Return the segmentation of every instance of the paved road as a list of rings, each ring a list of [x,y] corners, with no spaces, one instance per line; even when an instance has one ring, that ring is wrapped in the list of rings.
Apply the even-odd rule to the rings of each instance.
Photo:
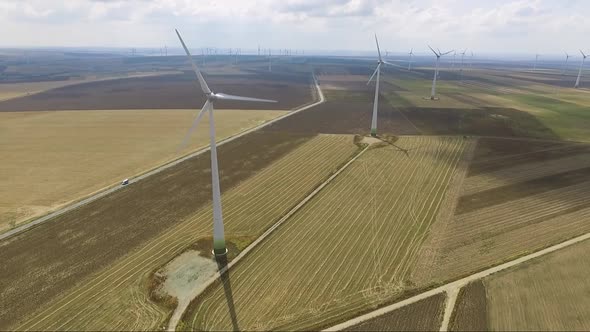
[[[106,189],[84,199],[27,223],[19,226],[4,233],[0,234],[0,241],[30,229],[40,224],[48,221],[62,214],[75,209],[112,193],[122,188],[122,186],[116,185],[116,186]],[[217,145],[220,146],[260,129],[270,125],[292,115],[309,109],[325,102],[325,98],[317,80],[315,76],[313,78],[319,100],[313,103],[296,109],[286,114],[235,135],[219,141]],[[129,179],[129,185],[135,183],[167,169],[194,157],[209,151],[209,146],[188,155],[158,167],[148,172]]]
[[[350,320],[327,329],[324,331],[338,331],[358,324],[365,321],[382,315],[405,306],[427,298],[434,295],[444,292],[451,294],[457,291],[468,283],[481,279],[490,275],[518,265],[536,258],[556,251],[570,246],[577,243],[590,239],[590,233],[585,234],[577,237],[560,243],[539,251],[488,269],[479,272],[453,282],[441,286],[414,296],[404,300],[382,308]]]

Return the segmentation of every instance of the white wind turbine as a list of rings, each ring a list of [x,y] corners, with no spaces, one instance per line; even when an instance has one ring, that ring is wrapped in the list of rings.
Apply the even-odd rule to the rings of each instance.
[[[586,57],[587,57],[581,49],[580,52],[581,53],[583,57],[580,66],[579,71],[575,85],[575,88],[578,88],[580,83],[581,76],[583,67]]]
[[[570,57],[573,57],[570,55],[566,52],[565,51],[566,59],[563,66],[562,72],[562,76],[566,74],[565,73],[567,69],[567,64]]]
[[[215,137],[214,112],[214,102],[218,100],[230,100],[252,102],[277,102],[272,100],[261,99],[237,96],[220,93],[215,93],[211,91],[194,61],[178,30],[175,30],[178,37],[187,55],[192,68],[196,75],[200,86],[207,99],[203,107],[195,119],[185,138],[185,143],[197,125],[205,112],[208,112],[209,120],[210,146],[212,186],[213,206],[213,251],[215,255],[225,255],[227,251],[224,238],[224,229],[220,194],[220,190]]]
[[[440,50],[436,51],[431,47],[428,44],[428,46],[431,50],[436,56],[436,60],[435,71],[431,90],[431,94],[430,98],[431,100],[435,100],[436,90],[436,84],[437,78],[439,71],[439,62],[441,57],[450,53],[454,51],[453,50],[443,53]]]
[[[460,79],[462,82],[463,78],[463,71],[464,63],[464,59],[467,49],[465,49],[461,54],[460,52],[461,56],[460,71]]]
[[[408,70],[411,71],[412,58],[413,54],[413,47],[409,53],[408,53],[410,57],[409,60],[408,66]]]
[[[268,64],[268,68],[269,72],[272,72],[272,63],[271,50],[269,47],[268,52],[268,60],[269,60]]]
[[[393,64],[383,60],[382,59],[377,38],[375,33],[375,39],[378,53],[378,57],[377,66],[375,70],[369,79],[367,86],[371,82],[373,78],[376,74],[376,83],[374,100],[372,117],[371,126],[371,136],[377,136],[377,117],[378,101],[379,93],[380,71],[381,65],[384,64],[393,65]]]

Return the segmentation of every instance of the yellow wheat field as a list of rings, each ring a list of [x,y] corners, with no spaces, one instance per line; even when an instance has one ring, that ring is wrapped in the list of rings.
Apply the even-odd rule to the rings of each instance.
[[[195,110],[102,110],[100,111],[0,112],[0,211],[0,232],[25,220],[58,208],[68,203],[155,167],[189,152],[209,144],[207,118],[205,117],[184,149],[178,151],[195,114]],[[216,113],[217,139],[228,137],[286,113],[281,111],[219,110]]]
[[[394,144],[408,151],[405,153],[391,145],[367,150],[339,176],[256,249],[230,270],[229,275],[238,328],[245,330],[298,329],[313,329],[338,319],[348,318],[358,312],[392,299],[402,291],[412,287],[407,282],[423,240],[429,230],[456,166],[467,146],[473,142],[460,138],[404,137]],[[221,284],[217,284],[188,308],[180,327],[196,330],[226,330],[234,328],[228,309],[228,293]]]

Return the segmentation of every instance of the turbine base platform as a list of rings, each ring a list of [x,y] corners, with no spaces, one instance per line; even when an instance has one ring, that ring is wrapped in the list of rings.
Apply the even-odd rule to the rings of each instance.
[[[227,247],[226,249],[225,247],[223,252],[216,252],[216,250],[214,249],[211,251],[214,256],[223,256],[227,255],[228,251]]]

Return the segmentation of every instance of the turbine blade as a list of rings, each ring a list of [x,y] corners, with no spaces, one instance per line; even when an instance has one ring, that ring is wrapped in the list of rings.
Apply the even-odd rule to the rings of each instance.
[[[275,100],[263,99],[247,97],[232,95],[220,93],[216,93],[215,96],[218,100],[231,100],[242,101],[257,102],[276,103],[277,101]]]
[[[191,64],[192,68],[196,75],[200,84],[202,90],[205,94],[209,94],[212,92],[211,91],[208,86],[201,73],[193,60],[189,50],[188,49],[183,40],[178,30],[176,28],[175,31],[186,53]]]
[[[375,39],[377,47],[379,58],[380,62],[382,59],[380,51],[379,44],[377,39],[377,35],[375,33]]]
[[[429,46],[431,45],[427,45],[434,54],[438,57],[440,55],[431,47]]]
[[[367,85],[369,85],[376,74],[379,68],[380,64],[376,67],[376,68],[372,75],[370,77],[367,83]]]
[[[183,150],[186,146],[193,132],[196,128],[201,119],[203,114],[208,111],[210,103],[208,99],[198,114],[184,138],[181,144],[178,149],[178,151]]]
[[[443,56],[452,52],[454,52],[454,50],[449,51],[444,53],[439,54],[442,56]]]
[[[581,49],[580,48],[580,52],[583,56],[585,59],[587,57]]]
[[[399,65],[386,61],[383,61],[383,63],[387,64],[387,65],[399,67]]]

